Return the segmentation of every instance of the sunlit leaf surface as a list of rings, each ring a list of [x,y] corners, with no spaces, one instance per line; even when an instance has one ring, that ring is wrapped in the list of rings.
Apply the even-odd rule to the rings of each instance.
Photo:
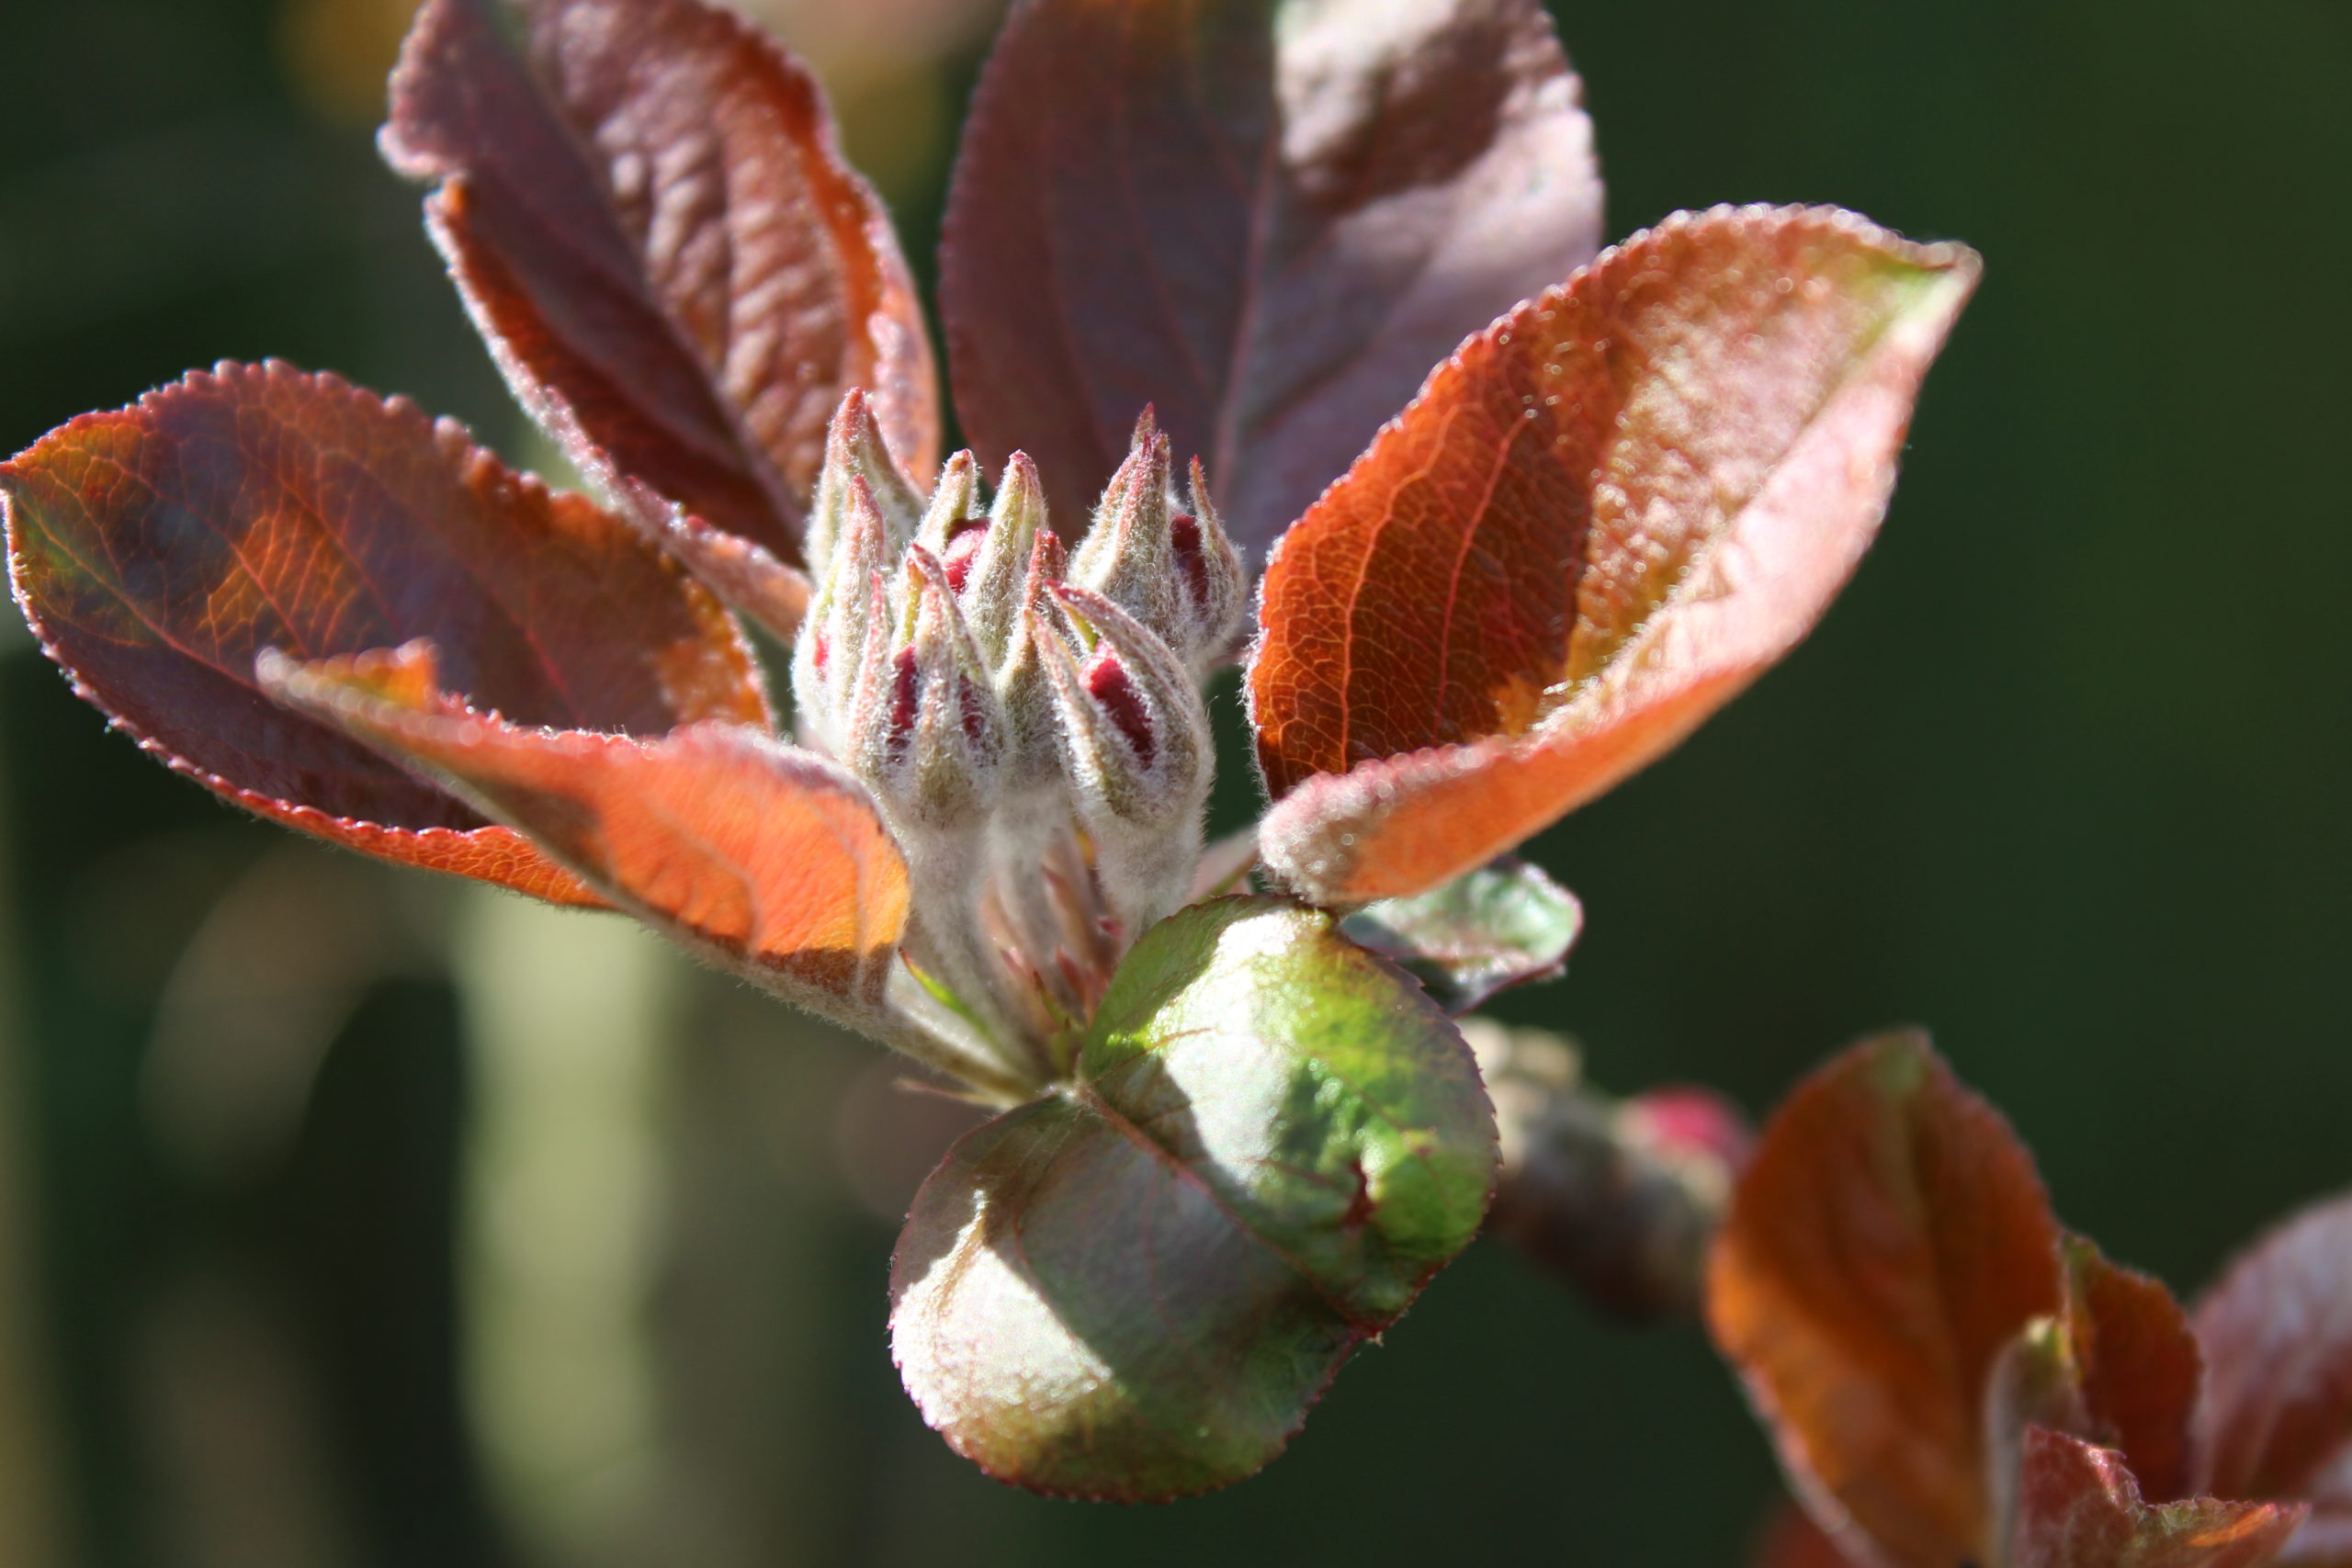
[[[1261,763],[1276,804],[1262,835],[1268,864],[1306,896],[1337,903],[1422,891],[1487,861],[1666,751],[1804,636],[1852,570],[1877,528],[1920,378],[1973,286],[1978,263],[1964,248],[1913,246],[1846,213],[1742,208],[1668,220],[1466,342],[1283,541],[1264,581],[1262,640],[1250,673]]]
[[[0,468],[17,592],[44,645],[85,696],[147,748],[246,808],[388,858],[478,876],[564,901],[594,902],[592,893],[514,833],[339,732],[272,703],[255,686],[254,658],[264,648],[320,659],[427,637],[445,649],[444,677],[518,724],[655,735],[706,717],[764,725],[766,702],[739,632],[716,602],[627,526],[579,497],[550,493],[400,399],[387,402],[337,379],[273,365],[200,372],[122,411],[82,416]]]
[[[876,1008],[909,912],[906,866],[864,789],[837,765],[747,726],[702,723],[657,739],[520,727],[472,709],[440,690],[430,648],[415,643],[402,649],[306,664],[266,654],[261,675],[270,694],[447,784],[490,815],[531,835],[605,896],[709,957],[819,1010],[855,1019]]]

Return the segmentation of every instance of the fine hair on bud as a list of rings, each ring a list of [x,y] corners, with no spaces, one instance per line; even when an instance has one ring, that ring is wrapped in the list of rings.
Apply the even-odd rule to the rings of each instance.
[[[824,459],[802,540],[802,553],[811,580],[823,581],[848,520],[849,489],[854,480],[863,479],[884,523],[887,550],[893,557],[917,536],[925,510],[923,499],[908,480],[890,452],[864,391],[854,388],[845,394],[830,424]]]

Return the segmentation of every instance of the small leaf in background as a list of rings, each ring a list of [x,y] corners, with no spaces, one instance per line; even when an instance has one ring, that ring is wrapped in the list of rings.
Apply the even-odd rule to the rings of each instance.
[[[516,723],[657,735],[700,718],[765,724],[766,701],[739,630],[715,601],[625,525],[579,497],[549,492],[408,404],[277,364],[195,374],[121,412],[84,415],[0,468],[17,593],[48,651],[85,695],[146,748],[247,809],[374,854],[494,881],[560,901],[596,902],[594,895],[516,835],[340,733],[270,702],[254,685],[254,659],[266,647],[316,659],[428,637],[447,649],[447,678]]]
[[[1984,1404],[1996,1360],[2030,1322],[2060,1309],[2058,1233],[2030,1156],[1995,1110],[1960,1086],[1921,1037],[1902,1033],[1856,1046],[1805,1079],[1771,1120],[1737,1190],[1710,1266],[1709,1316],[1716,1343],[1741,1373],[1800,1495],[1827,1499],[1856,1536],[1849,1554],[1907,1568],[1940,1568],[1992,1559]]]
[[[1494,1182],[1498,1146],[1488,1105],[1461,1036],[1408,981],[1340,935],[1329,916],[1279,900],[1242,897],[1193,906],[1149,930],[1125,960],[1090,1031],[1069,1090],[1008,1113],[963,1139],[917,1197],[893,1265],[893,1347],[910,1394],[953,1446],[995,1476],[1050,1494],[1141,1501],[1199,1492],[1246,1477],[1278,1453],[1353,1347],[1384,1330],[1478,1230]]]
[[[1919,381],[1974,285],[1979,264],[1963,247],[1912,245],[1847,213],[1743,208],[1672,218],[1466,342],[1283,540],[1263,583],[1261,639],[1250,675],[1261,762],[1275,805],[1262,833],[1268,864],[1303,895],[1331,903],[1411,894],[1493,857],[1659,756],[1803,637],[1855,567],[1880,523]]]
[[[2140,1486],[2121,1454],[2037,1426],[2027,1427],[2023,1441],[2017,1540],[2007,1560],[2015,1568],[2256,1568],[2275,1559],[2301,1519],[2301,1507],[2205,1498],[2161,1504],[2143,1502]]]
[[[938,455],[935,375],[919,300],[885,211],[840,154],[829,113],[813,77],[754,25],[704,0],[518,0],[522,39],[511,41],[487,0],[427,0],[403,51],[382,145],[401,174],[435,183],[427,215],[469,307],[517,395],[582,470],[608,483],[624,475],[792,564],[832,411],[849,387],[867,389],[895,453],[910,472],[927,476]]]
[[[1392,960],[1420,980],[1433,999],[1453,1015],[1461,1016],[1512,985],[1557,976],[1581,928],[1582,911],[1577,898],[1534,865],[1506,856],[1425,895],[1371,903],[1344,919],[1343,931],[1357,942]]]
[[[431,648],[413,643],[402,649],[307,664],[266,653],[260,677],[272,695],[449,784],[489,814],[534,836],[605,897],[704,955],[815,1010],[855,1026],[876,1012],[908,911],[907,868],[865,791],[837,765],[744,726],[703,723],[658,739],[516,727],[442,694]]]
[[[2152,1502],[2170,1502],[2196,1492],[2190,1445],[2203,1375],[2202,1359],[2186,1314],[2164,1285],[2151,1278],[2109,1263],[2088,1240],[2071,1236],[2063,1244],[2065,1276],[2064,1325],[2092,1437],[2125,1456],[2143,1496]]]
[[[1267,0],[1028,0],[1008,21],[978,92],[946,220],[941,288],[957,406],[969,436],[992,469],[1019,446],[1037,460],[1057,513],[1090,507],[1123,457],[1136,414],[1150,402],[1180,451],[1204,459],[1227,527],[1254,564],[1461,338],[1589,260],[1599,246],[1601,191],[1579,85],[1537,0],[1439,0],[1408,6]]]
[[[2208,1366],[2202,1441],[2209,1491],[2226,1497],[2288,1498],[2306,1495],[2332,1466],[2352,1479],[2352,1197],[2342,1197],[2307,1210],[2267,1235],[2237,1259],[2196,1309],[2193,1321]],[[2345,1514],[2352,1517],[2352,1486],[2346,1487]]]

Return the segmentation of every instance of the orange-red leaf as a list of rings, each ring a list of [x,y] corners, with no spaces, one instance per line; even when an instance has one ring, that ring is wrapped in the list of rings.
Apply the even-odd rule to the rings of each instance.
[[[2237,1260],[2197,1308],[2193,1320],[2209,1368],[2202,1441],[2206,1489],[2223,1496],[2264,1498],[2301,1497],[2332,1464],[2352,1465],[2352,1194],[2307,1210],[2266,1236]]]
[[[1829,1536],[1799,1506],[1784,1504],[1763,1531],[1749,1568],[1853,1568],[1852,1564],[1838,1550]]]
[[[2008,1561],[2017,1568],[2256,1568],[2275,1559],[2301,1522],[2304,1508],[2202,1497],[2166,1504],[2148,1504],[2123,1455],[2040,1427],[2030,1427],[2024,1436],[2017,1536]]]
[[[1419,892],[1498,854],[1667,750],[1804,636],[1853,569],[1878,526],[1920,378],[1975,283],[1979,264],[1963,247],[1912,245],[1847,213],[1747,208],[1681,216],[1629,242],[1465,343],[1283,539],[1268,569],[1250,686],[1261,767],[1278,802],[1263,834],[1269,864],[1312,897],[1342,902]]]
[[[823,96],[808,72],[749,21],[703,0],[516,0],[522,39],[510,42],[486,0],[429,0],[413,27],[393,81],[385,153],[404,175],[436,182],[427,216],[466,301],[518,396],[586,472],[633,477],[710,523],[796,561],[801,515],[821,461],[827,422],[846,388],[867,388],[895,454],[918,474],[937,461],[936,381],[919,300],[885,211],[842,159]]]
[[[44,645],[82,694],[149,750],[243,807],[374,854],[497,882],[560,901],[596,902],[593,893],[517,835],[341,734],[270,703],[254,685],[254,659],[266,647],[321,658],[426,636],[447,648],[450,679],[519,722],[657,735],[695,719],[766,722],[766,702],[739,631],[717,603],[628,527],[579,497],[548,492],[409,405],[286,367],[221,367],[153,393],[128,410],[77,418],[0,468],[16,592]]]
[[[605,896],[707,956],[818,1010],[854,1023],[876,1008],[909,911],[905,864],[865,790],[833,762],[742,725],[695,724],[657,739],[516,726],[441,694],[429,646],[415,642],[399,649],[306,664],[266,653],[260,677],[273,695],[445,782],[488,814],[530,834]]]
[[[1203,457],[1229,531],[1253,557],[1295,520],[1461,338],[1589,260],[1599,246],[1601,191],[1578,86],[1538,0],[1426,0],[1409,5],[1280,6],[1262,0],[1030,0],[1014,9],[979,87],[947,219],[941,293],[958,409],[974,443],[993,467],[1018,446],[1037,460],[1056,512],[1090,506],[1123,456],[1137,413],[1148,401],[1181,451]]]
[[[2060,1307],[2058,1235],[2031,1159],[1996,1112],[1960,1086],[1919,1036],[1899,1034],[1856,1047],[1805,1080],[1773,1118],[1739,1186],[1711,1263],[1709,1316],[1716,1342],[1741,1372],[1798,1492],[1856,1559],[1920,1568],[1988,1561],[1989,1485],[1984,1414],[1990,1374],[2000,1353],[2030,1322]]]
[[[2203,1375],[2202,1356],[2185,1313],[2162,1282],[2110,1263],[2087,1240],[2070,1236],[2064,1245],[2066,1289],[2064,1320],[2084,1404],[2098,1442],[2121,1451],[2147,1501],[2163,1503],[2188,1496],[2197,1490],[2190,1449]]]

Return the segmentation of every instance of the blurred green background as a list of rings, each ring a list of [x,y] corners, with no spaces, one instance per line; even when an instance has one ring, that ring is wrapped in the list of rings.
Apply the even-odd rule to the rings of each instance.
[[[1483,1243],[1344,1376],[1288,1457],[1227,1495],[1140,1511],[1049,1504],[992,1485],[946,1453],[898,1392],[883,1331],[890,1219],[946,1130],[911,1125],[870,1053],[688,968],[632,931],[336,857],[243,819],[113,738],[19,635],[0,654],[0,1562],[51,1565],[676,1565],[1733,1563],[1774,1486],[1764,1444],[1695,1331],[1615,1329],[1502,1250]],[[1811,1061],[1868,1029],[1917,1020],[2035,1145],[2064,1216],[2186,1290],[2269,1217],[2352,1180],[2351,795],[2352,508],[2342,470],[2352,414],[2352,10],[2340,0],[2008,0],[1947,7],[1859,0],[1558,5],[1599,124],[1615,232],[1717,200],[1833,201],[1986,253],[1988,281],[1929,385],[1885,538],[1813,642],[1669,761],[1553,832],[1534,853],[1584,896],[1592,923],[1569,978],[1498,1010],[1580,1034],[1607,1085],[1704,1078],[1762,1108]],[[534,452],[368,134],[402,0],[7,0],[0,28],[0,450],[215,358],[278,355],[413,396],[527,461]],[[953,122],[980,48],[969,5],[864,0],[769,8],[835,83],[852,138],[928,265]]]

